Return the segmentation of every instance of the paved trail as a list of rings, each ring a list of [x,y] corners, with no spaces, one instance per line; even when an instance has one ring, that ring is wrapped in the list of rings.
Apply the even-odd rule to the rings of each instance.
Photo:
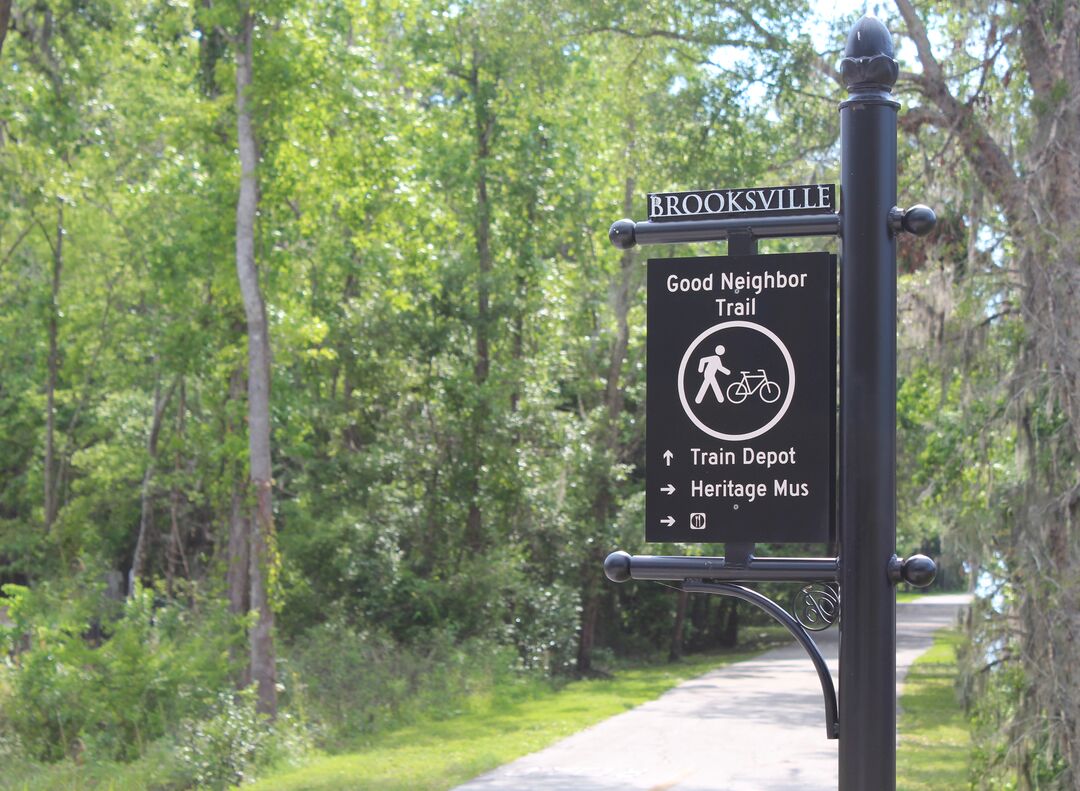
[[[754,659],[719,669],[674,688],[660,698],[609,719],[541,751],[513,762],[460,786],[456,791],[834,791],[837,785],[837,741],[826,739],[822,696],[817,676],[803,650],[793,642],[791,646],[772,650]],[[898,625],[897,690],[911,663],[931,646],[934,630],[953,624],[969,597],[961,595],[944,595],[897,607]],[[836,679],[838,642],[835,627],[816,636]]]

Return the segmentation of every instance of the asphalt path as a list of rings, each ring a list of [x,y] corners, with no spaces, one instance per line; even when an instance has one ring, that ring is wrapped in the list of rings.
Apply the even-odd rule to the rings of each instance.
[[[459,791],[834,791],[837,786],[837,742],[826,738],[823,699],[817,675],[802,648],[793,642],[790,646],[771,650],[756,658],[724,667],[682,684],[657,699],[602,722],[545,749],[508,764],[458,787]],[[935,630],[954,624],[970,597],[962,595],[941,595],[897,606],[897,692],[911,663],[930,647]],[[838,631],[835,627],[814,636],[837,678]]]

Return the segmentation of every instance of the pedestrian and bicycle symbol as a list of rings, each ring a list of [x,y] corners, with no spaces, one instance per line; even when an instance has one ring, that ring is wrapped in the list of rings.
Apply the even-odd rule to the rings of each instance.
[[[785,415],[794,395],[796,378],[793,360],[784,342],[771,330],[754,322],[734,320],[713,325],[698,335],[685,350],[677,373],[677,384],[680,402],[686,414],[697,428],[712,437],[728,441],[741,441],[758,437],[773,428]]]
[[[780,386],[769,379],[764,368],[758,368],[756,374],[746,370],[741,371],[741,379],[732,383],[727,386],[727,400],[736,404],[742,403],[751,395],[758,394],[763,402],[771,404],[778,400],[781,394]],[[711,389],[718,404],[724,402],[724,390],[718,381],[718,374],[731,375],[732,371],[723,365],[722,358],[726,351],[726,346],[716,345],[714,354],[703,357],[698,361],[698,371],[703,374],[702,382],[694,399],[695,404],[701,404]]]

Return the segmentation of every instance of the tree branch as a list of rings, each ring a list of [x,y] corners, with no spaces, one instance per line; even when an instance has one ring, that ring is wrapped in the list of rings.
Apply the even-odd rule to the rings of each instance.
[[[948,126],[948,121],[941,113],[926,105],[913,107],[899,117],[899,125],[902,130],[911,133],[916,133],[924,126],[932,126],[943,129]]]
[[[3,45],[9,28],[11,12],[12,0],[0,0],[0,54],[2,54]]]
[[[682,33],[675,31],[656,28],[652,28],[639,31],[631,30],[614,25],[593,27],[582,31],[585,35],[593,35],[605,33],[611,33],[637,40],[653,39],[657,38],[713,47],[728,46],[759,49],[763,47],[762,43],[746,39],[726,38],[718,38]]]
[[[923,68],[923,78],[927,83],[944,85],[944,76],[940,64],[933,54],[926,28],[922,21],[918,16],[908,0],[894,0],[907,26],[907,32],[916,47],[919,60]]]
[[[956,133],[981,183],[1000,203],[1011,224],[1019,224],[1029,213],[1025,210],[1018,178],[1008,157],[998,143],[975,115],[973,105],[960,101],[949,88],[939,62],[933,55],[926,28],[908,0],[894,0],[907,26],[907,32],[914,43],[923,69],[920,82],[925,95],[940,111],[942,118]]]
[[[1029,80],[1036,95],[1042,97],[1049,95],[1054,82],[1051,66],[1050,48],[1044,32],[1043,5],[1039,0],[1031,0],[1024,5],[1023,18],[1021,24],[1021,47],[1029,76]]]
[[[1059,39],[1061,43],[1061,70],[1067,82],[1075,88],[1080,82],[1080,48],[1076,44],[1080,31],[1080,8],[1074,3],[1068,3],[1065,7],[1065,15],[1062,34]]]
[[[19,234],[0,261],[0,269],[2,269],[10,260],[27,235],[35,228],[35,222],[33,219]]]
[[[735,9],[739,16],[759,34],[764,40],[767,47],[778,51],[782,51],[790,47],[789,43],[782,40],[764,27],[749,11],[741,7]],[[840,87],[845,87],[842,78],[839,72],[827,58],[819,53],[815,53],[814,58],[815,64],[820,72]]]

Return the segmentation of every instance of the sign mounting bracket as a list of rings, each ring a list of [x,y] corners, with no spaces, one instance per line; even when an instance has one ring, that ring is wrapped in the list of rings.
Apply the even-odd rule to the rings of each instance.
[[[609,238],[613,245],[620,249],[629,249],[636,245],[666,244],[721,241],[727,240],[733,234],[748,232],[756,239],[769,238],[815,236],[839,236],[841,231],[841,218],[838,213],[814,215],[774,216],[657,222],[653,221],[636,222],[629,219],[618,220],[609,229]]]

